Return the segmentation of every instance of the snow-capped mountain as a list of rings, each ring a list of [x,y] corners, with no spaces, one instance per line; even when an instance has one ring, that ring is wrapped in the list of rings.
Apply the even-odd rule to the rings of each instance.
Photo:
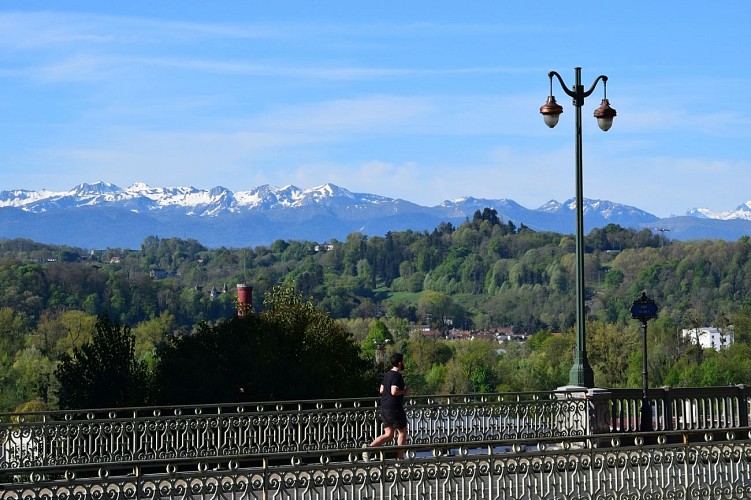
[[[481,210],[486,207],[493,208],[506,219],[518,222],[522,222],[527,226],[537,230],[553,230],[561,232],[569,232],[574,230],[574,213],[576,209],[576,200],[572,198],[563,203],[552,200],[535,209],[528,209],[512,200],[504,199],[499,200],[481,199],[466,197],[455,200],[442,202],[442,207],[455,209],[459,213],[467,213],[471,210]],[[595,227],[601,227],[610,223],[614,223],[627,227],[638,227],[658,221],[657,217],[649,213],[634,207],[603,200],[585,199],[583,201],[583,209],[585,220],[585,229],[590,230]]]
[[[129,209],[134,212],[172,210],[198,216],[216,216],[226,213],[241,213],[245,211],[301,207],[311,205],[331,206],[352,205],[356,206],[387,203],[393,201],[388,198],[369,194],[353,193],[343,188],[330,184],[304,190],[291,185],[280,188],[264,184],[249,191],[234,192],[219,186],[204,191],[191,187],[151,187],[144,183],[138,182],[124,189],[110,183],[99,182],[92,184],[81,184],[66,192],[0,191],[0,207],[13,207],[34,213],[41,213],[56,209],[90,206],[105,206]]]
[[[710,219],[725,220],[741,219],[744,220],[751,220],[751,200],[749,200],[732,211],[718,212],[713,212],[706,208],[694,208],[688,211],[686,215],[690,216]]]
[[[379,237],[390,231],[415,230],[432,230],[443,222],[449,222],[457,226],[473,216],[476,210],[493,207],[502,219],[537,230],[572,234],[575,230],[575,198],[562,203],[552,200],[536,209],[528,209],[509,199],[483,199],[467,197],[446,201],[435,207],[425,207],[403,200],[364,193],[355,193],[331,183],[305,190],[291,185],[279,188],[265,184],[246,191],[234,191],[218,186],[207,190],[190,187],[152,187],[140,182],[125,188],[106,182],[81,184],[66,192],[14,190],[0,191],[0,238],[28,238],[39,242],[56,243],[88,248],[124,247],[137,248],[147,236],[193,238],[208,246],[238,247],[268,244],[278,239],[318,241],[341,239],[356,231]],[[715,238],[732,240],[751,233],[751,200],[728,214],[714,214],[705,209],[693,209],[690,216],[661,219],[638,208],[603,200],[584,199],[585,231],[611,224],[642,229],[658,230],[673,239]]]

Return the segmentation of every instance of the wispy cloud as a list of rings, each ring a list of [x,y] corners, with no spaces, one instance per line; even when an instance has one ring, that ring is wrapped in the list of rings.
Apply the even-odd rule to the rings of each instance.
[[[455,196],[509,197],[531,207],[573,195],[573,106],[560,90],[556,93],[565,110],[557,129],[545,128],[538,111],[548,92],[547,71],[584,65],[588,84],[600,71],[609,74],[608,96],[619,114],[611,132],[599,132],[591,115],[600,98],[600,89],[587,99],[584,111],[585,195],[635,203],[657,213],[695,204],[687,201],[696,196],[741,202],[749,165],[747,151],[751,122],[737,103],[744,102],[749,70],[737,61],[749,37],[743,19],[729,16],[720,28],[685,8],[680,15],[703,27],[701,34],[672,22],[658,31],[646,29],[639,8],[619,8],[619,26],[610,34],[629,43],[603,44],[593,25],[602,15],[598,10],[558,13],[553,28],[541,14],[545,8],[531,4],[459,6],[405,3],[396,12],[376,6],[295,3],[297,10],[270,3],[233,6],[232,16],[211,4],[192,3],[175,13],[160,5],[92,3],[89,12],[37,11],[17,1],[15,11],[0,12],[0,73],[5,81],[0,124],[5,134],[0,163],[11,187],[49,187],[57,180],[66,189],[79,182],[102,179],[125,185],[140,179],[153,184],[227,185],[246,189],[257,183],[313,185],[331,181],[348,188],[433,204]],[[671,7],[649,3],[650,12],[669,12]],[[713,13],[741,11],[724,6],[713,7]],[[722,39],[723,46],[706,46]]]

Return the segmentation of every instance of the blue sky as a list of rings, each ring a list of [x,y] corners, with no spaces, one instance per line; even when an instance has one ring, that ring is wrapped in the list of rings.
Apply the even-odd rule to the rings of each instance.
[[[327,1],[45,1],[21,0],[0,2],[0,189],[67,190],[82,182],[110,181],[124,188],[139,180],[154,186],[224,187],[243,191],[262,184],[308,188],[330,182],[354,191],[378,194],[431,206],[456,197],[510,198],[532,209],[552,199],[563,201],[575,195],[574,108],[556,82],[553,93],[565,110],[556,129],[547,129],[538,111],[549,93],[548,71],[556,70],[571,87],[577,65],[587,88],[600,73],[608,76],[607,96],[618,113],[611,131],[601,133],[592,114],[604,95],[601,82],[583,108],[584,197],[633,205],[665,218],[696,206],[729,211],[751,198],[751,121],[747,102],[751,81],[749,1],[512,2],[382,1],[377,2]]]

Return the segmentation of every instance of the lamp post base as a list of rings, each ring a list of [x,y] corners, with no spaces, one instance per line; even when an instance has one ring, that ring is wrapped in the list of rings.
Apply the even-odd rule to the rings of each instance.
[[[576,362],[572,367],[569,373],[569,385],[590,388],[594,387],[594,376],[592,368],[585,362]]]

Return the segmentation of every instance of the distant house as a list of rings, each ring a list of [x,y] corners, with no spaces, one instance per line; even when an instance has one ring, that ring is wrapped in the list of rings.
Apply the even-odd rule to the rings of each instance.
[[[699,345],[705,349],[710,348],[719,351],[730,346],[734,343],[734,331],[732,325],[727,328],[705,327],[701,327],[690,329],[682,329],[682,336],[688,339],[693,343]]]
[[[452,328],[449,332],[448,334],[448,338],[451,339],[459,339],[468,338],[471,336],[471,332],[468,330],[460,329],[456,328]]]
[[[442,333],[438,330],[434,330],[430,329],[432,330],[421,330],[420,332],[423,337],[429,338],[433,338],[435,339],[443,337]]]
[[[476,339],[498,340],[498,338],[495,331],[491,330],[481,330],[473,333],[470,338],[471,340]]]
[[[427,338],[433,338],[435,339],[443,337],[443,334],[438,330],[432,329],[429,325],[423,324],[417,329],[417,333],[421,336]]]
[[[495,328],[472,331],[453,328],[448,332],[448,339],[473,339],[477,338],[497,341],[501,343],[509,341],[516,341],[523,342],[527,340],[530,335],[523,333],[513,333],[513,327],[503,327],[499,328]]]

